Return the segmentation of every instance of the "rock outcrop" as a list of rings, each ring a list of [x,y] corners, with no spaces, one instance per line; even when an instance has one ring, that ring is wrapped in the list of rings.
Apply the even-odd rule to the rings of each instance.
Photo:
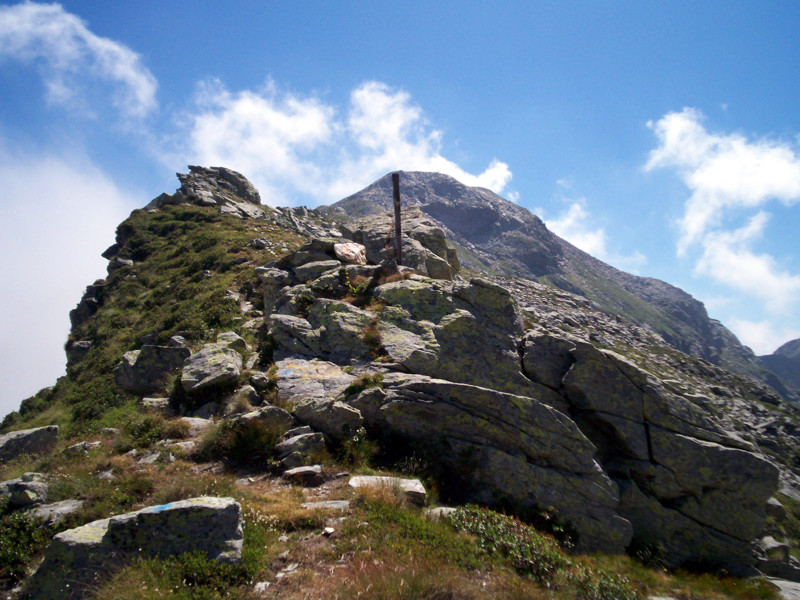
[[[164,505],[150,507],[134,512],[97,521],[57,534],[45,552],[45,558],[28,583],[27,592],[33,600],[76,599],[86,597],[92,584],[135,557],[165,557],[192,551],[201,551],[212,559],[228,562],[237,562],[241,557],[243,534],[241,506],[231,498],[200,497]]]
[[[165,389],[168,382],[168,378],[180,369],[191,353],[188,347],[178,345],[171,346],[143,345],[140,350],[134,350],[124,354],[121,361],[114,369],[114,379],[116,384],[124,390],[136,393],[145,394]]]
[[[317,240],[286,257],[264,274],[273,310],[268,319],[275,352],[278,395],[295,402],[294,417],[338,441],[363,422],[369,433],[428,454],[459,482],[466,497],[486,503],[516,506],[520,509],[552,508],[576,530],[580,549],[619,552],[633,543],[649,545],[655,532],[671,566],[697,561],[742,570],[752,562],[748,549],[764,523],[766,501],[778,487],[778,469],[756,454],[754,444],[725,430],[704,410],[711,400],[672,389],[625,357],[569,335],[526,329],[524,316],[510,289],[481,278],[451,281],[422,277],[417,271],[389,281],[372,276],[361,293],[375,304],[358,308],[346,297],[353,292],[340,280],[344,266],[330,259],[333,241]],[[285,466],[300,464],[323,443],[313,432],[284,441],[280,447]],[[383,258],[370,250],[370,240],[362,235],[369,263]],[[342,370],[365,369],[361,378]],[[383,373],[378,380],[368,373]]]
[[[189,203],[204,206],[217,206],[222,214],[230,214],[241,217],[262,218],[270,208],[261,205],[260,195],[253,185],[240,173],[223,167],[209,167],[189,166],[190,174],[177,174],[182,186],[173,195],[163,194],[151,201],[145,208],[156,209],[169,204]]]
[[[0,436],[0,462],[7,462],[23,454],[36,455],[44,454],[53,448],[58,438],[59,426],[52,425],[38,428],[14,431]]]

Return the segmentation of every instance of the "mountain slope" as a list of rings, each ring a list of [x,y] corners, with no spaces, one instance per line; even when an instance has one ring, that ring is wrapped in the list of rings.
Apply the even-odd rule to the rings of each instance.
[[[592,257],[551,232],[540,219],[526,209],[506,200],[486,189],[466,186],[445,174],[421,172],[401,172],[401,193],[404,206],[416,206],[439,224],[459,251],[459,261],[466,268],[491,274],[522,278],[548,284],[589,299],[595,307],[657,333],[673,347],[733,371],[746,373],[773,386],[785,397],[794,398],[787,388],[763,367],[759,359],[719,322],[709,318],[703,304],[682,290],[660,280],[628,274]],[[330,206],[317,209],[320,214],[333,219],[357,218],[391,209],[392,188],[391,177],[387,175],[364,189]]]

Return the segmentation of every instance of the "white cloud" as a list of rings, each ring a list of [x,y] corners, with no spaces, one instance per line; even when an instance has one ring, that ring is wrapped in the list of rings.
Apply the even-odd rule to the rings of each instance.
[[[679,251],[684,252],[693,244],[699,242],[708,230],[721,226],[726,216],[734,209],[755,208],[776,199],[789,206],[800,199],[800,158],[791,146],[768,140],[749,141],[739,134],[718,135],[707,132],[702,124],[703,115],[695,109],[687,108],[679,113],[669,113],[658,121],[648,124],[658,137],[660,145],[652,151],[645,168],[649,170],[659,167],[675,167],[692,193],[685,206],[685,213],[679,223],[680,232]]]
[[[720,231],[708,232],[702,242],[702,253],[695,267],[695,273],[706,275],[740,292],[753,296],[762,302],[770,312],[777,313],[787,311],[800,297],[800,276],[791,274],[782,270],[771,256],[754,252],[750,248],[762,235],[769,217],[765,212],[759,212],[745,226],[732,231]]]
[[[733,319],[730,323],[730,328],[744,344],[748,346],[758,355],[771,354],[784,343],[794,339],[800,338],[800,329],[796,329],[784,324],[778,326],[767,320],[757,322],[740,319]]]
[[[436,171],[451,175],[466,184],[485,187],[500,193],[512,178],[507,164],[495,160],[479,175],[471,174],[441,155],[441,132],[431,128],[424,118],[422,110],[405,91],[394,89],[380,82],[365,82],[351,92],[349,105],[343,110],[328,104],[313,95],[305,97],[288,92],[280,92],[271,81],[260,90],[231,92],[216,80],[201,85],[195,110],[183,118],[190,145],[188,152],[174,151],[183,162],[226,166],[242,171],[258,187],[265,203],[284,204],[298,200],[314,203],[335,201],[360,189],[386,173],[397,169]]]
[[[38,67],[44,80],[49,102],[78,106],[91,84],[98,81],[111,82],[116,88],[112,103],[127,117],[143,117],[156,107],[156,79],[142,63],[139,55],[124,45],[92,33],[84,21],[63,9],[59,4],[26,3],[0,7],[0,59],[6,58],[34,64]]]
[[[631,255],[625,256],[610,253],[607,247],[607,236],[604,228],[594,226],[591,215],[586,207],[586,200],[581,198],[576,200],[571,200],[566,210],[556,218],[546,219],[546,223],[549,229],[575,246],[594,257],[609,263],[617,267],[629,271],[634,272],[648,262],[646,257],[638,251]]]
[[[12,155],[0,146],[0,181],[4,181],[0,215],[3,233],[0,237],[0,296],[2,303],[0,314],[0,337],[6,341],[0,350],[0,416],[18,408],[20,400],[55,382],[56,378],[64,373],[65,361],[63,346],[69,331],[68,313],[78,303],[86,285],[105,275],[105,260],[99,255],[113,240],[115,228],[131,208],[142,204],[142,200],[123,193],[102,173],[90,164],[53,155],[22,155],[17,151]]]
[[[675,168],[691,193],[685,203],[683,216],[679,221],[678,254],[683,255],[698,247],[700,252],[694,271],[759,300],[767,310],[774,312],[787,311],[800,297],[800,277],[783,270],[773,257],[755,250],[756,245],[763,235],[770,215],[761,208],[775,200],[789,207],[800,200],[800,156],[790,144],[764,139],[750,141],[738,134],[710,134],[702,124],[703,115],[695,109],[687,108],[680,112],[670,113],[656,122],[648,124],[659,140],[659,146],[652,151],[645,168],[649,170],[661,167]],[[749,215],[749,221],[743,226],[735,227],[730,223],[744,215]]]

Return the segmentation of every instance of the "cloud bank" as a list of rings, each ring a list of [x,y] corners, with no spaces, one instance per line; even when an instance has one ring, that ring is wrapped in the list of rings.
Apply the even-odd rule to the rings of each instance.
[[[114,89],[112,102],[123,115],[130,118],[141,118],[156,108],[156,78],[142,64],[140,56],[124,45],[92,33],[83,20],[65,10],[58,4],[27,3],[0,7],[0,59],[11,59],[34,65],[43,79],[47,92],[47,99],[52,103],[76,107],[85,105],[83,95],[100,82],[111,84]]]
[[[644,169],[674,168],[690,192],[678,223],[677,253],[681,256],[695,256],[695,274],[713,280],[755,301],[774,317],[790,314],[800,300],[800,276],[783,268],[775,257],[758,250],[757,245],[764,237],[771,215],[766,208],[777,203],[789,208],[800,200],[800,157],[795,147],[787,143],[766,139],[749,140],[740,134],[720,134],[706,131],[703,114],[690,107],[648,124],[660,143],[650,154]],[[776,326],[739,319],[732,324],[747,344],[764,352],[763,340],[767,333],[785,341],[786,335],[778,335]],[[756,334],[756,325],[761,327],[761,334]]]
[[[214,80],[200,85],[193,107],[183,115],[180,138],[189,140],[189,150],[174,150],[168,160],[209,165],[225,165],[245,173],[259,189],[264,202],[274,205],[296,203],[297,199],[311,205],[338,200],[364,187],[387,172],[398,169],[436,171],[448,174],[467,184],[486,187],[500,194],[513,177],[508,165],[495,159],[478,175],[471,174],[441,155],[441,132],[431,127],[420,108],[406,92],[375,81],[364,82],[351,92],[348,105],[341,109],[313,95],[306,96],[278,90],[272,81],[260,89],[231,92],[220,81]]]
[[[69,311],[77,305],[86,285],[105,275],[106,261],[99,255],[113,240],[116,225],[127,216],[131,206],[141,205],[141,199],[120,191],[110,179],[86,161],[45,152],[33,154],[8,153],[0,140],[0,178],[3,182],[3,200],[0,204],[0,221],[7,229],[0,239],[0,296],[3,308],[0,312],[0,338],[14,341],[0,347],[0,416],[17,408],[21,400],[33,394],[44,385],[52,385],[65,369],[63,345],[69,331]]]

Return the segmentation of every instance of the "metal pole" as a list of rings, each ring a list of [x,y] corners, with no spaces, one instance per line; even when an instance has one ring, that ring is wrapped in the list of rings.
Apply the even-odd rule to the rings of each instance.
[[[399,173],[393,173],[392,176],[395,219],[395,232],[396,254],[396,262],[398,265],[402,265],[401,241],[401,205],[399,185]]]

